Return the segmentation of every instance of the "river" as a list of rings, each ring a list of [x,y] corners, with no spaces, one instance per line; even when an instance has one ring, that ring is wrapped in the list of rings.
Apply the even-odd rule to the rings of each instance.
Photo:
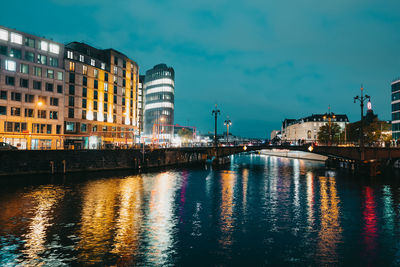
[[[320,162],[261,155],[247,154],[233,156],[231,164],[223,168],[213,170],[211,166],[174,169],[142,174],[116,173],[103,173],[77,174],[60,177],[37,176],[26,178],[2,177],[0,192],[0,266],[24,265],[67,266],[73,265],[154,266],[201,266],[301,265],[400,265],[400,190],[399,175],[390,175],[373,178],[353,175],[343,170],[329,170]]]

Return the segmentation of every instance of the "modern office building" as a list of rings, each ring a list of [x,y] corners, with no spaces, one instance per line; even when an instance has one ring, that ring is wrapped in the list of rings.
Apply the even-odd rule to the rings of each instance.
[[[392,97],[392,102],[391,100],[392,108],[392,138],[397,141],[400,137],[400,79],[397,79],[391,83]]]
[[[65,45],[65,61],[66,79],[65,102],[65,145],[83,148],[101,148],[109,144],[122,146],[123,145],[132,146],[138,139],[139,134],[138,127],[137,105],[138,91],[138,64],[123,54],[113,49],[101,50],[80,42],[73,42]]]
[[[144,106],[144,100],[143,95],[145,75],[139,75],[138,91],[137,106],[138,128],[140,133],[143,133],[144,119],[144,112],[143,114]]]
[[[329,116],[326,114],[313,114],[310,116],[306,117],[294,120],[295,119],[285,119],[282,124],[281,132],[283,141],[296,141],[300,140],[305,142],[309,142],[316,141],[318,133],[320,127],[328,123],[329,123]],[[330,119],[332,123],[336,123],[340,126],[341,130],[345,130],[345,125],[349,123],[347,115],[336,115],[335,113],[335,117]]]
[[[63,147],[64,121],[64,99],[63,95],[65,74],[63,64],[64,46],[51,40],[29,34],[8,28],[0,26],[0,141],[8,143],[22,149],[54,149]]]
[[[151,69],[146,71],[144,87],[145,104],[144,109],[144,134],[149,137],[151,137],[159,142],[169,142],[172,138],[173,134],[174,114],[174,78],[175,76],[173,67],[169,67],[165,64],[158,64]]]

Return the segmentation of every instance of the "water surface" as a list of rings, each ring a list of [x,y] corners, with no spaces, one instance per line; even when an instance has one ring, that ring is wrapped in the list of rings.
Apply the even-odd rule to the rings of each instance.
[[[0,266],[28,265],[104,265],[133,266],[259,265],[400,265],[400,191],[399,176],[389,176],[374,178],[353,175],[343,171],[328,170],[319,162],[254,155],[233,156],[231,165],[219,170],[213,170],[209,167],[181,169],[135,175],[102,173],[84,174],[62,177],[43,177],[2,184],[0,191]]]

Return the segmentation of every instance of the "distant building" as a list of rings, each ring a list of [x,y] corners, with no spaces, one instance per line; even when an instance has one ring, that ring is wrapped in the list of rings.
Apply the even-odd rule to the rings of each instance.
[[[306,117],[298,119],[285,119],[282,123],[282,129],[281,129],[283,141],[296,141],[301,140],[307,142],[316,141],[318,137],[318,132],[320,127],[328,123],[329,123],[329,119],[324,117],[327,114],[313,114],[313,115]],[[345,130],[345,125],[349,122],[347,115],[336,115],[335,113],[335,118],[330,119],[332,123],[336,123],[340,126],[341,130]]]
[[[144,88],[144,84],[145,76],[143,75],[139,75],[138,91],[137,106],[138,124],[138,128],[140,133],[142,134],[143,132],[144,120],[144,116],[143,112],[144,108],[144,91],[143,93]]]
[[[392,138],[397,141],[400,137],[400,79],[398,79],[391,83],[392,99],[391,106],[392,104]]]
[[[0,141],[8,143],[22,149],[55,149],[63,147],[64,121],[64,100],[63,96],[65,75],[63,63],[64,45],[53,41],[29,34],[0,26]]]
[[[174,69],[164,64],[158,64],[151,69],[146,71],[144,83],[144,135],[151,136],[161,142],[171,140],[173,134],[174,114],[174,80],[175,76]]]
[[[270,140],[272,140],[276,138],[279,138],[280,140],[281,136],[281,131],[277,130],[273,130],[270,135]]]

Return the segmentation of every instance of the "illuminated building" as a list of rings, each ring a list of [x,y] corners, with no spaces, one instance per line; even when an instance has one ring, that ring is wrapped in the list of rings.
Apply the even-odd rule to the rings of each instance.
[[[113,49],[100,50],[83,43],[73,42],[65,46],[66,89],[65,94],[65,144],[70,147],[85,148],[100,148],[107,144],[120,145],[132,145],[139,134],[138,129],[137,105],[138,91],[138,65],[133,61],[123,54]]]
[[[395,80],[397,81],[392,82],[391,86],[392,94],[392,103],[391,101],[392,107],[392,138],[397,141],[400,137],[400,79]]]
[[[310,116],[295,120],[293,119],[285,119],[282,124],[282,128],[281,130],[282,136],[282,140],[287,141],[294,141],[301,140],[307,142],[316,141],[320,127],[325,125],[329,123],[329,118],[324,114],[313,114]],[[335,117],[330,119],[332,122],[338,124],[343,132],[345,125],[349,123],[347,115],[335,115]]]
[[[15,30],[0,26],[0,141],[8,143],[22,149],[54,149],[63,147],[64,100],[63,95],[65,73],[63,67],[64,46],[53,41]]]
[[[158,64],[151,69],[146,71],[144,87],[145,104],[144,109],[144,134],[148,136],[152,136],[162,142],[165,141],[170,141],[172,137],[174,118],[174,78],[175,76],[173,67],[169,67],[165,64]]]
[[[143,133],[143,122],[144,124],[143,118],[144,100],[143,96],[144,84],[145,76],[143,75],[139,75],[138,93],[137,104],[138,125],[139,132],[142,133]]]

